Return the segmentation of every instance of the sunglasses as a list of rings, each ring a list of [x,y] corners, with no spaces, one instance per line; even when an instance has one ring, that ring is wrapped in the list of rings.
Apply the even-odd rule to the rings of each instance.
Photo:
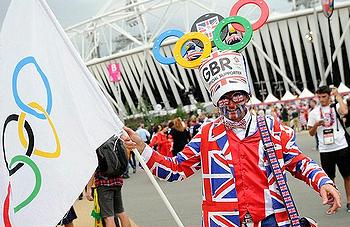
[[[230,101],[234,102],[235,103],[239,103],[244,101],[246,97],[246,94],[244,92],[238,91],[237,92],[229,93],[228,93],[222,96],[218,102],[219,107],[224,105],[228,105]]]

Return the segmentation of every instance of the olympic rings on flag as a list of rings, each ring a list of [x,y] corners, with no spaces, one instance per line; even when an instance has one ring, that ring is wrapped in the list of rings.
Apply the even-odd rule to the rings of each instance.
[[[15,173],[25,164],[29,165],[33,171],[35,176],[35,185],[31,194],[23,201],[14,207],[14,212],[17,212],[32,202],[39,192],[42,184],[42,179],[39,167],[35,163],[31,158],[32,153],[39,156],[47,158],[56,158],[60,156],[61,152],[61,147],[58,135],[54,125],[49,115],[50,115],[52,107],[52,98],[51,89],[47,78],[36,61],[34,57],[30,56],[25,58],[24,58],[16,65],[12,79],[12,90],[14,99],[19,108],[23,111],[20,115],[14,114],[10,114],[5,121],[2,132],[2,148],[4,155],[4,160],[10,176],[11,176]],[[46,110],[43,106],[36,102],[31,102],[27,105],[23,103],[18,94],[17,86],[17,82],[20,71],[28,64],[33,64],[40,76],[46,88],[47,102]],[[52,152],[43,151],[36,148],[34,150],[34,136],[33,131],[29,123],[25,120],[26,114],[30,114],[40,119],[47,120],[52,130],[56,144],[56,150]],[[25,155],[20,155],[14,156],[9,165],[6,157],[5,144],[5,132],[10,121],[18,121],[17,131],[18,131],[20,141],[23,147],[27,149]],[[27,136],[26,138],[24,134],[23,127],[26,130]],[[4,217],[7,215],[4,208]],[[9,190],[11,188],[9,183]]]
[[[262,27],[266,22],[269,16],[269,8],[266,2],[263,0],[258,1],[254,0],[240,0],[235,4],[233,6],[230,12],[230,16],[235,16],[237,15],[239,10],[244,6],[248,4],[253,4],[257,5],[260,9],[261,11],[261,15],[258,21],[255,22],[252,26],[253,31],[254,31]],[[233,24],[233,27],[239,31],[242,32],[245,30],[242,26],[235,24]]]
[[[5,162],[6,166],[9,171],[9,176],[10,176],[17,172],[24,164],[22,163],[17,164],[16,166],[10,169],[8,163],[6,156],[5,146],[4,141],[5,143],[5,134],[8,123],[9,123],[12,121],[18,121],[19,117],[19,115],[13,114],[9,116],[8,116],[4,123],[2,137],[2,148]],[[30,157],[32,154],[34,146],[34,137],[32,129],[27,121],[26,122],[25,120],[23,125],[23,122],[21,123],[22,127],[24,126],[25,130],[26,130],[29,141],[29,145],[27,142],[27,146],[25,146],[27,150],[25,154],[26,156]],[[23,129],[22,130],[22,135],[23,133]]]
[[[43,114],[38,113],[34,110],[23,103],[18,94],[17,86],[17,82],[19,74],[23,67],[29,64],[34,64],[35,67],[40,76],[44,83],[46,89],[47,99],[47,104],[46,111],[49,115],[51,113],[52,105],[52,95],[48,80],[46,76],[34,58],[34,57],[30,56],[21,60],[16,66],[13,74],[12,83],[12,88],[15,101],[19,108],[23,110],[24,112],[29,113],[35,116],[40,119],[45,119],[45,115]]]
[[[48,152],[40,150],[36,148],[34,150],[34,154],[40,156],[47,158],[56,158],[60,156],[61,148],[60,143],[55,127],[52,122],[47,112],[37,103],[33,102],[28,105],[31,107],[38,110],[45,115],[45,116],[48,121],[54,135],[54,136],[56,143],[56,150],[53,152]],[[23,126],[25,119],[26,114],[22,112],[19,117],[18,128],[19,137],[22,145],[25,149],[27,147],[28,143],[24,135],[23,130]]]
[[[15,205],[14,210],[15,214],[17,212],[26,206],[36,197],[40,190],[42,181],[41,175],[40,171],[38,167],[28,156],[22,155],[18,155],[12,158],[9,168],[10,167],[11,170],[11,167],[17,162],[19,162],[24,163],[29,165],[33,171],[35,176],[35,184],[34,188],[32,192],[26,199],[16,206]]]
[[[253,30],[251,25],[249,21],[243,17],[239,16],[233,16],[224,19],[220,21],[218,25],[216,27],[213,33],[214,37],[215,37],[213,41],[214,41],[215,45],[221,50],[229,50],[238,51],[244,48],[248,45],[252,38],[253,34]],[[224,29],[226,25],[231,24],[241,24],[245,29],[244,36],[243,36],[241,41],[237,43],[230,45],[224,43],[220,38],[222,30]]]
[[[201,63],[201,61],[209,56],[211,52],[211,42],[209,38],[207,36],[200,32],[191,32],[182,36],[176,43],[174,49],[174,56],[177,63],[183,67],[188,68],[193,68],[198,67]],[[180,52],[184,45],[188,40],[198,40],[202,42],[204,47],[202,55],[197,59],[192,61],[185,60],[182,56]]]

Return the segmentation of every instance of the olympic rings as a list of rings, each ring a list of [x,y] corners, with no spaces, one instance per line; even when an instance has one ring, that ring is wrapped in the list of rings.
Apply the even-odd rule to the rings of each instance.
[[[23,67],[28,64],[34,64],[35,67],[40,76],[44,83],[46,89],[47,99],[47,104],[46,111],[49,115],[51,113],[52,105],[52,95],[48,80],[46,76],[41,69],[34,58],[34,57],[30,56],[23,59],[17,64],[13,73],[12,83],[12,87],[14,98],[16,103],[19,107],[21,109],[25,112],[33,115],[40,119],[45,119],[45,115],[43,114],[38,113],[34,110],[23,103],[21,99],[19,97],[17,87],[17,82],[18,76]]]
[[[8,123],[12,121],[18,121],[19,117],[19,116],[15,114],[11,114],[13,115],[8,116],[5,122],[3,127],[2,140],[2,146],[4,158],[6,165],[6,166],[9,171],[9,176],[10,176],[17,172],[23,165],[23,163],[20,163],[15,166],[15,167],[10,169],[7,161],[4,141],[5,137],[5,133]],[[23,122],[25,123],[22,122],[21,126],[23,127],[23,124],[26,131],[29,141],[29,145],[27,144],[29,146],[25,146],[25,147],[27,150],[25,154],[26,156],[30,157],[33,151],[34,145],[34,137],[33,132],[28,122],[26,121]],[[22,130],[22,135],[23,133],[23,129]]]
[[[41,179],[41,174],[38,167],[28,156],[22,155],[18,155],[14,157],[13,157],[10,164],[10,170],[13,165],[13,164],[17,162],[21,162],[29,165],[33,171],[35,175],[35,179],[36,179],[34,188],[31,194],[22,202],[18,205],[14,207],[14,211],[15,213],[17,212],[29,204],[37,195],[38,194],[41,187],[42,177]]]
[[[14,114],[9,115],[5,121],[3,128],[2,139],[2,148],[4,155],[4,160],[10,176],[17,172],[25,163],[30,166],[35,176],[35,185],[33,190],[29,196],[23,201],[21,203],[14,207],[14,213],[18,212],[32,202],[38,194],[41,188],[42,180],[40,170],[33,160],[30,157],[34,150],[34,154],[47,158],[56,158],[60,156],[61,150],[61,145],[54,125],[49,116],[52,108],[52,96],[50,86],[47,78],[37,63],[34,57],[31,56],[24,58],[17,64],[13,73],[12,82],[12,90],[14,99],[19,108],[23,111],[20,115]],[[18,95],[17,84],[18,76],[23,67],[30,63],[34,64],[44,83],[46,89],[47,99],[47,104],[46,109],[36,102],[31,102],[27,105],[22,102]],[[30,114],[40,119],[47,119],[53,132],[56,143],[56,150],[52,153],[42,151],[38,149],[34,149],[34,136],[33,131],[28,122],[25,120],[26,114]],[[20,155],[14,156],[9,165],[6,157],[5,144],[5,134],[8,123],[12,121],[18,121],[18,132],[21,144],[27,150],[25,155]],[[9,208],[9,201],[11,186],[10,181],[9,183],[8,192],[4,206],[3,214],[5,225],[10,225],[8,212]],[[24,134],[23,127],[27,133],[27,139]],[[36,110],[40,112],[39,114]]]
[[[252,26],[253,31],[254,31],[262,27],[266,22],[269,16],[269,8],[266,2],[263,0],[258,1],[254,0],[240,0],[235,4],[233,6],[230,12],[230,16],[235,16],[237,15],[239,10],[244,6],[248,4],[253,4],[257,5],[260,9],[261,11],[261,15],[258,21],[255,22]],[[245,31],[244,30],[242,26],[235,24],[233,24],[233,27],[237,30],[241,32]]]
[[[42,107],[37,103],[33,102],[29,104],[29,106],[40,111],[44,114],[50,125],[55,138],[56,144],[56,150],[53,152],[48,152],[40,150],[36,148],[34,150],[34,154],[40,156],[48,158],[56,158],[60,156],[61,148],[58,136],[55,127],[52,122],[49,116],[46,112],[43,107]],[[23,125],[26,114],[22,112],[19,117],[18,130],[20,140],[23,147],[26,148],[28,144],[23,132]]]
[[[174,49],[174,56],[177,63],[183,67],[188,68],[194,68],[200,65],[202,60],[209,56],[211,52],[211,42],[209,38],[205,35],[203,33],[197,32],[190,32],[181,37],[176,43]],[[204,47],[202,55],[198,59],[191,61],[185,60],[180,53],[180,51],[185,43],[189,40],[193,40],[193,39],[201,41],[203,43]]]
[[[262,27],[267,20],[269,15],[269,9],[265,0],[240,0],[234,4],[230,12],[230,17],[223,19],[219,14],[211,13],[206,14],[197,19],[193,25],[192,24],[191,32],[181,36],[184,32],[177,30],[168,30],[161,34],[155,41],[152,51],[156,60],[163,64],[172,64],[177,63],[183,67],[188,68],[194,68],[200,65],[202,60],[210,55],[211,51],[217,51],[215,50],[210,50],[215,46],[222,51],[227,50],[240,51],[248,45],[252,38],[253,32],[254,31]],[[259,20],[252,25],[248,20],[240,16],[237,16],[238,11],[247,4],[255,4],[260,8],[261,14]],[[160,53],[160,46],[164,39],[170,36],[176,36],[180,38],[176,43],[174,49],[174,58],[165,58]],[[198,48],[203,48],[203,53],[198,59],[192,60],[186,60],[182,57],[185,56],[183,47],[186,42],[191,40],[196,44]],[[226,35],[223,33],[228,32],[224,28],[231,23],[234,29],[244,33],[242,40],[237,43],[230,45],[224,43],[225,37],[220,37]],[[188,52],[186,57],[190,59],[190,53],[194,54],[198,56],[202,50],[196,50],[194,47],[194,51]],[[199,30],[203,33],[207,35],[205,39],[203,36],[190,34],[195,30]],[[208,44],[207,40],[213,38],[213,43]],[[211,32],[215,26],[214,32]],[[232,38],[232,34],[228,35]],[[202,28],[197,28],[197,25]]]
[[[167,38],[173,36],[180,38],[181,37],[184,35],[184,32],[177,30],[173,29],[175,30],[169,30],[164,32],[160,35],[158,37],[154,43],[152,51],[154,56],[160,63],[170,65],[168,64],[173,64],[176,62],[174,58],[175,57],[163,57],[160,53],[160,47],[162,42]],[[187,50],[183,49],[181,51],[182,56],[184,56]]]
[[[252,27],[249,21],[243,17],[239,16],[234,16],[223,19],[219,22],[214,31],[214,40],[213,40],[216,46],[221,50],[229,50],[238,51],[246,47],[252,39],[253,33]],[[231,45],[226,44],[220,39],[222,29],[228,24],[230,24],[231,23],[237,23],[242,25],[245,29],[245,31],[241,41],[235,44]]]

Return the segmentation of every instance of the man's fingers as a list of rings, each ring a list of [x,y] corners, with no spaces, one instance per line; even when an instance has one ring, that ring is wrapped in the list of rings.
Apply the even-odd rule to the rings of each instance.
[[[125,126],[123,128],[128,135],[131,136],[136,133],[131,129]]]
[[[322,204],[325,205],[327,204],[328,200],[327,191],[326,190],[322,190],[321,189],[320,194],[322,198]]]
[[[339,208],[337,203],[333,203],[333,205],[328,209],[327,214],[335,214],[336,213],[338,208]]]

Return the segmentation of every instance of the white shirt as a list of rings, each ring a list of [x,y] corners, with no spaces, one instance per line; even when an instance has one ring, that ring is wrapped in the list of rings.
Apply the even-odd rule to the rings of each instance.
[[[332,112],[334,120],[334,122],[332,126],[328,127],[320,126],[318,127],[316,132],[317,132],[316,136],[317,136],[319,143],[319,152],[323,153],[324,152],[330,152],[339,150],[348,147],[348,145],[345,136],[345,132],[339,121],[339,120],[336,115],[335,110],[336,109],[332,108]],[[321,115],[320,111],[322,107],[322,114],[325,121],[330,121],[331,115],[330,117],[331,110],[330,106],[323,107],[319,106],[317,106],[309,113],[308,126],[313,127],[316,123],[317,122],[321,120]],[[324,144],[323,135],[323,130],[328,128],[333,129],[334,137],[334,143],[332,144]],[[337,112],[339,108],[339,103],[336,106]],[[338,131],[337,128],[337,124],[338,126]]]
[[[245,138],[246,132],[248,129],[249,131],[247,135],[248,136],[249,136],[253,134],[257,131],[257,125],[256,116],[252,117],[251,113],[248,110],[247,113],[244,117],[243,119],[245,119],[247,123],[246,126],[246,128],[233,128],[233,131],[240,140],[243,140]],[[251,121],[249,129],[247,128],[249,124],[250,120]]]

